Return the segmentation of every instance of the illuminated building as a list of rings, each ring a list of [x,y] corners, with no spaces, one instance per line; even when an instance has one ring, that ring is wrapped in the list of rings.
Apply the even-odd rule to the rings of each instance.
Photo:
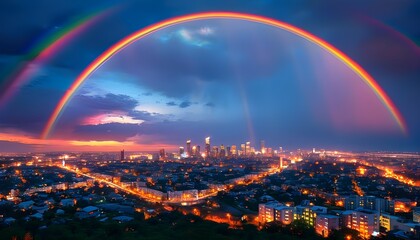
[[[232,147],[228,146],[226,148],[227,157],[228,155],[230,157],[232,155],[231,148]]]
[[[180,146],[182,147],[179,147],[179,152],[180,156],[184,155],[184,147]]]
[[[294,219],[298,220],[298,219],[302,220],[307,224],[313,227],[315,224],[316,218],[318,214],[326,214],[327,212],[327,208],[325,207],[318,206],[302,205],[298,205],[300,206],[296,206],[296,210],[294,214]]]
[[[211,148],[210,141],[210,137],[206,137],[205,140],[205,148],[206,156],[210,156]]]
[[[196,148],[198,147],[194,146],[192,148],[192,154],[189,156],[196,156],[197,154],[197,149]]]
[[[231,154],[233,155],[237,155],[237,149],[236,145],[232,145],[231,148]]]
[[[344,202],[345,208],[348,210],[353,210],[364,206],[363,201],[362,197],[361,197],[357,195],[352,195],[350,196],[345,197]]]
[[[222,144],[220,147],[220,156],[221,158],[226,157],[226,153],[224,145]]]
[[[213,146],[212,149],[212,155],[213,157],[217,157],[219,153],[219,150],[217,146]]]
[[[327,237],[328,237],[332,230],[338,230],[339,228],[339,217],[337,216],[332,215],[320,214],[321,215],[317,215],[316,219],[315,230],[317,233],[318,234],[326,238]]]
[[[189,157],[193,156],[192,155],[191,140],[187,140],[186,143],[187,150],[186,148],[188,156]]]
[[[347,228],[351,229],[352,227],[352,220],[353,212],[355,211],[349,210],[342,212],[340,216],[341,220],[341,225],[343,228]]]
[[[251,155],[251,145],[249,144],[252,144],[248,141],[247,143],[246,141],[245,155],[247,156]]]
[[[123,149],[120,154],[120,159],[122,162],[125,158],[125,153]]]
[[[344,207],[348,210],[353,210],[359,208],[374,210],[381,212],[385,210],[385,203],[386,203],[385,199],[374,197],[376,196],[364,196],[352,195],[344,198]]]
[[[159,154],[159,160],[165,160],[166,158],[165,149],[160,149]]]
[[[262,154],[265,154],[266,152],[265,146],[265,142],[266,141],[262,140],[260,142],[260,150]]]
[[[386,232],[397,229],[401,229],[400,228],[400,226],[398,226],[403,224],[400,218],[399,217],[387,214],[381,214],[380,217],[380,226],[384,228]]]
[[[275,221],[279,222],[286,225],[292,223],[294,216],[294,209],[293,207],[283,206],[276,206],[274,209],[274,213]]]
[[[352,219],[352,229],[357,230],[361,236],[365,238],[369,238],[374,232],[379,232],[379,213],[376,211],[368,210],[359,208],[354,211],[353,210]]]
[[[201,148],[200,150],[200,145],[198,145],[196,146],[196,150],[195,154],[196,156],[200,156]]]
[[[281,147],[279,147],[279,153],[283,153],[283,148]]]
[[[271,203],[259,204],[259,213],[258,218],[259,222],[263,223],[272,222],[275,220],[275,215],[274,208],[280,205],[276,202],[269,202]]]
[[[241,144],[241,155],[246,155],[246,145],[245,144]]]

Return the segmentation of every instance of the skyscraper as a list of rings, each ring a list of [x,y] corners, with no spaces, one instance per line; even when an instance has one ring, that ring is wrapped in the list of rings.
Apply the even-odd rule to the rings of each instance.
[[[184,154],[184,147],[180,146],[179,148],[179,152],[180,156]]]
[[[120,161],[123,161],[125,158],[125,154],[124,149],[123,149],[120,154]]]
[[[260,142],[260,152],[263,154],[265,154],[266,150],[265,149],[265,142],[266,141],[262,140]]]
[[[186,143],[187,150],[186,148],[188,156],[189,157],[193,156],[192,155],[191,140],[187,140]]]
[[[221,158],[226,157],[226,153],[224,145],[222,144],[220,147],[220,156]]]
[[[159,154],[159,160],[165,160],[166,158],[165,149],[160,149]]]
[[[245,155],[251,155],[251,145],[249,144],[252,144],[248,141],[247,143],[246,141]]]
[[[237,149],[236,145],[232,145],[231,148],[231,154],[233,155],[237,155]]]
[[[205,150],[206,156],[210,156],[211,149],[210,142],[210,137],[206,137],[205,140]]]

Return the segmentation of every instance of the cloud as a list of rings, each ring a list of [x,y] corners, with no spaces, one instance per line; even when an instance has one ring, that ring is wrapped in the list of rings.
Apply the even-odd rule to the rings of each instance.
[[[205,106],[210,107],[215,107],[215,104],[211,102],[209,102],[205,104]]]
[[[188,101],[184,101],[180,103],[179,106],[181,108],[186,108],[192,105],[192,103]]]
[[[172,100],[171,102],[167,102],[166,105],[169,106],[175,106],[179,105],[174,102]]]

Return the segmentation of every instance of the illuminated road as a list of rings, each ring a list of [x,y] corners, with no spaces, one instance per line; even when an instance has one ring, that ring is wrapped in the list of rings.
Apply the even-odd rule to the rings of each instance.
[[[174,200],[165,200],[161,197],[152,194],[148,194],[140,192],[141,191],[131,189],[112,182],[105,179],[99,178],[91,174],[81,172],[77,169],[72,169],[71,167],[58,165],[61,168],[67,171],[69,171],[85,177],[93,179],[96,181],[104,183],[111,187],[136,196],[150,202],[157,202],[178,204],[185,205],[190,205],[210,197],[216,196],[219,192],[228,190],[232,188],[236,185],[246,185],[251,183],[256,180],[258,180],[272,174],[278,173],[278,169],[269,169],[268,171],[259,173],[256,177],[251,178],[249,183],[244,183],[243,181],[239,181],[226,185],[221,188],[215,189],[211,192],[204,195],[200,195],[196,197],[191,197],[191,199],[187,199],[183,198],[182,200],[178,199]]]

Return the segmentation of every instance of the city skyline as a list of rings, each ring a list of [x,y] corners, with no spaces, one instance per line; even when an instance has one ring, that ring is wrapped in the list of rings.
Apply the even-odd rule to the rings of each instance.
[[[418,101],[420,52],[416,40],[419,34],[413,20],[419,17],[411,11],[419,7],[417,2],[397,3],[390,1],[380,6],[358,2],[337,4],[326,1],[316,6],[309,3],[274,3],[270,1],[258,3],[224,4],[220,1],[210,1],[203,5],[180,6],[126,2],[116,6],[111,2],[86,6],[78,1],[64,5],[57,11],[50,11],[44,6],[53,3],[45,1],[34,11],[26,5],[18,5],[1,15],[4,22],[13,12],[16,22],[1,31],[0,53],[2,57],[0,95],[0,152],[55,151],[118,151],[124,148],[129,151],[158,151],[162,148],[176,150],[186,137],[196,141],[210,135],[218,145],[229,142],[239,145],[245,140],[255,144],[264,139],[273,146],[282,146],[288,149],[304,149],[317,148],[359,151],[420,151],[420,110],[415,106]],[[127,36],[159,23],[160,29],[134,41],[94,68],[78,88],[71,89],[81,72],[87,69],[91,62]],[[219,17],[198,17],[186,22],[179,20],[193,14],[198,15],[213,14]],[[21,37],[14,29],[29,29]],[[321,6],[330,7],[335,11],[326,11]],[[64,102],[65,92],[72,92]],[[173,19],[169,26],[161,23]],[[38,21],[27,21],[31,16]],[[401,11],[388,11],[396,7]],[[146,9],[153,10],[150,16]],[[145,15],[137,13],[145,10]]]

